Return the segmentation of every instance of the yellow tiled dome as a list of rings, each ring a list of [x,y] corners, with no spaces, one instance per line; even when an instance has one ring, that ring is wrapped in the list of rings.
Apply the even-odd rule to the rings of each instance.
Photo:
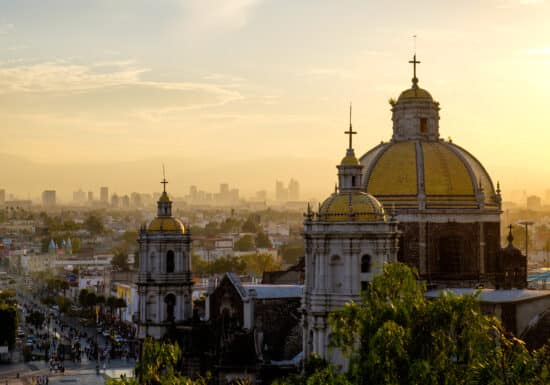
[[[411,88],[406,90],[401,93],[399,97],[397,102],[419,100],[433,101],[431,94],[427,91],[421,88],[417,87],[413,87]]]
[[[164,191],[159,198],[159,202],[170,202],[170,200],[167,193],[165,192],[167,191]]]
[[[371,150],[360,159],[361,163],[364,167],[363,188],[382,202],[385,206],[389,204],[404,208],[418,208],[419,195],[424,194],[427,208],[475,208],[479,207],[478,194],[484,193],[484,205],[494,206],[498,205],[497,197],[490,177],[479,161],[466,150],[449,142],[439,141],[407,140],[381,144]]]
[[[172,232],[179,233],[183,234],[185,231],[184,226],[179,220],[172,217],[157,217],[150,223],[147,229],[150,232]]]
[[[346,155],[342,160],[340,164],[343,165],[359,165],[359,163],[358,159],[354,156],[348,155]]]
[[[347,191],[332,194],[321,206],[319,212],[320,220],[327,221],[385,221],[385,216],[384,209],[379,201],[371,195],[360,191]]]

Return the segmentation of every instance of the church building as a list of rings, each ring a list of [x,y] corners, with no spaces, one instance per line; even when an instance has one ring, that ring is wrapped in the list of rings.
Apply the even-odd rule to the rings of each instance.
[[[179,220],[172,216],[172,203],[166,191],[167,180],[162,180],[164,187],[163,192],[157,203],[157,217],[147,226],[142,227],[139,234],[139,271],[137,284],[139,297],[138,338],[142,339],[149,336],[159,340],[175,330],[178,325],[192,317],[192,283],[190,255],[191,238],[190,233]]]
[[[350,121],[349,138],[349,146],[345,156],[337,167],[339,184],[335,192],[321,204],[316,214],[308,207],[304,224],[305,258],[305,284],[303,300],[303,345],[305,356],[313,353],[345,368],[348,362],[337,349],[329,349],[330,328],[328,324],[328,316],[330,312],[341,307],[347,302],[360,300],[360,292],[373,277],[382,272],[384,264],[397,261],[398,231],[397,222],[388,217],[381,203],[372,195],[362,191],[362,166],[356,157],[352,145],[353,130]]]
[[[499,268],[501,196],[498,184],[496,189],[489,175],[481,163],[465,149],[440,137],[439,120],[440,105],[432,97],[429,92],[419,87],[416,72],[416,54],[412,61],[414,72],[411,88],[402,92],[397,100],[390,100],[393,125],[393,134],[391,139],[376,146],[361,157],[360,162],[363,167],[362,189],[377,198],[387,210],[393,209],[401,235],[399,242],[398,260],[417,268],[422,279],[426,280],[431,287],[495,287]]]

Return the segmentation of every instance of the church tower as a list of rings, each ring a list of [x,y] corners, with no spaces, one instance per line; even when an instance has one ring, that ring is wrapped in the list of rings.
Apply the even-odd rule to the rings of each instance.
[[[360,292],[374,276],[382,272],[384,264],[397,261],[398,231],[396,222],[388,219],[380,202],[371,195],[362,191],[361,175],[363,167],[356,158],[352,144],[352,135],[357,133],[352,130],[350,108],[350,129],[345,133],[349,135],[349,145],[345,156],[337,167],[338,171],[339,184],[334,193],[323,202],[317,213],[313,213],[310,207],[305,215],[304,230],[305,252],[305,284],[303,302],[304,313],[303,322],[303,343],[305,356],[314,353],[338,366],[347,367],[347,361],[337,349],[329,350],[329,341],[330,329],[328,323],[328,316],[331,311],[339,308],[349,301],[359,301]]]
[[[147,226],[141,228],[139,236],[139,259],[140,265],[138,278],[139,312],[139,321],[138,338],[142,339],[149,336],[159,340],[165,336],[179,324],[191,318],[192,314],[192,282],[190,254],[191,238],[189,230],[186,230],[181,222],[172,216],[172,204],[166,191],[167,182],[165,178],[160,182],[164,185],[163,192],[157,203],[157,217]]]

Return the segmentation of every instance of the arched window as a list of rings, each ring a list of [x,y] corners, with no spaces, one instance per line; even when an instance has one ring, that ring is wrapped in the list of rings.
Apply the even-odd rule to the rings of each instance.
[[[371,259],[370,255],[363,255],[361,258],[361,273],[369,273],[371,270]]]
[[[164,301],[166,305],[166,321],[173,322],[175,319],[175,310],[176,298],[174,294],[168,294],[164,299]]]
[[[169,273],[173,273],[175,269],[175,262],[174,251],[170,250],[169,250],[166,255],[166,272]]]

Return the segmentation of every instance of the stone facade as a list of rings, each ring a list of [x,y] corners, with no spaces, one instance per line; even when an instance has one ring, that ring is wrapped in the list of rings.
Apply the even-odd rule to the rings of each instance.
[[[138,338],[144,339],[147,335],[157,339],[164,338],[167,334],[192,316],[192,282],[190,256],[191,235],[176,218],[172,218],[171,203],[165,191],[158,202],[158,215],[148,227],[142,227],[139,234],[139,250],[140,266],[137,281],[139,301],[138,324]]]

